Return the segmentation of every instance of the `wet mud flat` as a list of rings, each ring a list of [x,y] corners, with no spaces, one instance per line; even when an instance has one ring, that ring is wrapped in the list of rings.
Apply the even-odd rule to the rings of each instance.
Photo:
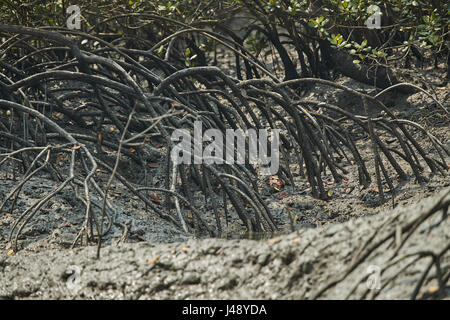
[[[155,244],[145,243],[112,245],[103,248],[101,258],[96,260],[96,247],[77,248],[72,250],[46,250],[36,253],[20,253],[9,256],[5,254],[0,254],[0,297],[4,299],[229,299],[342,299],[346,298],[407,299],[411,298],[450,299],[449,275],[450,271],[450,222],[447,218],[450,201],[450,187],[416,204],[338,224],[331,224],[313,229],[304,229],[285,235],[266,240],[193,239],[183,242]],[[439,267],[429,261],[437,258]]]

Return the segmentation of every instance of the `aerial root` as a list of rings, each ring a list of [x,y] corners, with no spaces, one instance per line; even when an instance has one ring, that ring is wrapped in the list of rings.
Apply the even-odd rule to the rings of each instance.
[[[406,162],[418,182],[426,182],[423,176],[424,164],[434,173],[447,174],[450,152],[446,146],[417,123],[396,117],[379,99],[389,88],[375,96],[370,96],[324,79],[308,78],[280,82],[273,76],[265,79],[237,80],[227,75],[217,67],[203,66],[182,69],[144,50],[125,48],[100,40],[95,49],[90,47],[93,36],[80,32],[72,32],[72,37],[48,30],[0,25],[1,35],[21,35],[16,41],[23,44],[38,39],[46,44],[46,55],[31,45],[22,47],[22,63],[39,63],[39,67],[27,69],[16,63],[10,47],[0,47],[4,59],[0,67],[0,108],[11,115],[0,119],[0,147],[6,152],[0,155],[0,165],[22,165],[22,181],[12,189],[1,205],[0,215],[7,201],[12,200],[12,213],[22,187],[34,176],[46,172],[60,181],[58,187],[22,212],[12,227],[10,238],[16,249],[18,236],[46,202],[70,186],[84,210],[84,221],[73,244],[97,240],[100,249],[102,239],[116,222],[117,213],[108,199],[108,193],[113,182],[119,182],[140,199],[150,211],[188,233],[216,235],[223,231],[220,215],[222,210],[228,223],[228,215],[235,213],[250,231],[275,231],[277,225],[259,191],[258,166],[234,164],[191,164],[176,165],[169,159],[174,143],[170,136],[175,129],[185,129],[192,134],[195,121],[201,121],[204,129],[219,129],[225,137],[226,129],[280,129],[280,168],[277,174],[294,187],[292,165],[297,164],[299,176],[307,178],[314,198],[329,199],[323,179],[329,173],[338,184],[346,174],[345,164],[354,163],[358,169],[359,183],[365,187],[370,185],[372,177],[356,143],[358,137],[370,137],[375,164],[375,175],[380,203],[385,201],[385,183],[394,201],[395,189],[392,169],[402,181],[410,177],[398,160]],[[345,91],[360,99],[365,116],[356,116],[335,105],[303,100],[295,86],[306,83],[322,85]],[[216,227],[210,226],[192,196],[198,191],[204,195],[206,205],[213,207]],[[439,158],[434,157],[411,135],[411,129],[426,135]],[[65,165],[66,170],[56,170],[49,158],[60,153],[70,153],[70,160]],[[152,180],[154,158],[158,160],[164,172],[162,186],[154,186]],[[120,169],[120,163],[133,161],[133,171],[139,178],[126,176]],[[247,63],[267,72],[255,58],[240,50]],[[62,60],[54,61],[54,55],[61,45],[67,46],[68,52]],[[148,199],[148,191],[163,195],[165,199],[160,205]],[[109,173],[106,184],[100,182],[98,168]],[[89,40],[82,50],[76,41]],[[234,213],[227,208],[228,201],[232,203]],[[19,154],[23,156],[21,160],[14,158]],[[447,111],[437,100],[437,105]],[[108,221],[104,231],[104,219]]]

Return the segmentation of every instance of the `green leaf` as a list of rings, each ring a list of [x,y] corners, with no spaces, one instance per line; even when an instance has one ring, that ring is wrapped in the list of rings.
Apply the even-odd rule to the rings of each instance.
[[[161,45],[158,50],[157,52],[158,56],[161,56],[163,54],[164,50],[164,45]]]
[[[316,20],[312,19],[308,22],[308,24],[309,26],[315,28],[319,25],[318,24]]]

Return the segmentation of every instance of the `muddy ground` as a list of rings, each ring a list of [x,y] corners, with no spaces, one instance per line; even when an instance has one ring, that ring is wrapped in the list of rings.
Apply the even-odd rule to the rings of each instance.
[[[298,299],[319,298],[336,299],[370,297],[375,294],[377,299],[403,299],[411,297],[418,282],[429,263],[429,259],[423,258],[411,264],[411,254],[423,252],[440,252],[450,242],[449,221],[439,212],[416,230],[403,245],[401,240],[388,241],[369,252],[363,245],[371,242],[374,233],[381,239],[424,214],[432,211],[438,204],[449,207],[450,201],[450,187],[438,194],[412,206],[399,208],[372,216],[312,229],[304,229],[265,241],[212,239],[194,240],[169,244],[153,244],[148,242],[105,247],[100,260],[95,259],[96,247],[79,248],[72,250],[47,250],[36,253],[0,256],[0,297],[7,299],[181,299]],[[450,288],[447,283],[440,287],[436,280],[423,282],[423,289],[417,292],[417,298],[450,298]],[[441,272],[448,274],[450,256],[448,252],[441,260]],[[368,251],[370,256],[360,264],[353,263]],[[339,284],[327,290],[322,290],[334,280]],[[398,259],[390,260],[390,256],[398,249]],[[394,261],[398,262],[399,268],[388,268]],[[397,272],[409,264],[406,272]],[[356,267],[349,273],[350,266]],[[430,276],[437,271],[430,270]],[[348,272],[348,277],[341,279]]]

